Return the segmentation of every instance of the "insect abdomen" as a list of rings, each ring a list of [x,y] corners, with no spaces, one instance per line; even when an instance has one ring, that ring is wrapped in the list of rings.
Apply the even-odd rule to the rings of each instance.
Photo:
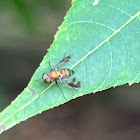
[[[61,70],[60,71],[60,77],[68,77],[74,74],[74,71],[69,69],[63,69]]]
[[[53,79],[57,79],[59,77],[60,73],[60,71],[51,71],[49,75],[50,78]]]
[[[70,75],[70,76],[74,74],[75,72],[73,70],[69,70],[68,68]]]

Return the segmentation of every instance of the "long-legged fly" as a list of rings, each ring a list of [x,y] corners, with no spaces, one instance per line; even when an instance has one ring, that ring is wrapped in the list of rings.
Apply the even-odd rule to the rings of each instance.
[[[61,69],[61,67],[65,65],[68,61],[69,62],[73,55],[71,55],[67,56],[66,57],[64,56],[62,60],[52,69],[49,61],[49,64],[51,69],[49,73],[47,74],[45,71],[42,75],[42,79],[46,82],[50,84],[51,82],[55,81],[56,84],[62,93],[65,99],[66,99],[63,93],[63,92],[60,87],[58,82],[61,82],[65,83],[70,86],[74,89],[77,90],[74,88],[79,88],[81,83],[80,81],[76,82],[76,78],[74,78],[70,81],[69,82],[69,77],[74,74],[74,71],[66,68],[67,69]]]

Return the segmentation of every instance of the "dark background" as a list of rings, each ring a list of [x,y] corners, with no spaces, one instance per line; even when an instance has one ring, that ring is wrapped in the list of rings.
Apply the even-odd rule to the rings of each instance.
[[[108,89],[108,90],[84,96],[71,101],[52,110],[46,111],[41,114],[31,118],[17,125],[0,135],[0,140],[72,140],[125,140],[133,140],[131,139],[139,140],[140,136],[140,84],[135,84],[130,87],[126,85],[119,87]],[[55,34],[62,22],[64,17],[70,6],[71,0],[6,0],[4,1],[0,1],[0,111],[10,104],[16,97],[27,85],[34,72],[40,63],[47,51],[47,49],[53,41]]]

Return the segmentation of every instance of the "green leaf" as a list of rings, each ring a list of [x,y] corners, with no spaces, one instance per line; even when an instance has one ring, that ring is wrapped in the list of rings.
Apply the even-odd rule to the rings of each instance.
[[[22,121],[23,121],[43,111],[53,108],[77,97],[94,92],[101,91],[110,88],[110,87],[122,85],[127,83],[131,84],[140,82],[140,13],[139,9],[140,1],[138,0],[125,0],[121,1],[117,0],[95,0],[73,0],[72,5],[66,16],[64,21],[56,35],[53,43],[50,48],[48,53],[44,58],[40,66],[36,71],[33,76],[29,84],[29,87],[26,87],[22,93],[10,104],[0,115],[0,130],[1,132],[8,129]],[[63,57],[66,51],[66,55],[67,55],[73,54],[73,57],[68,64],[65,65],[65,68],[69,68],[74,69],[75,73],[73,77],[76,77],[78,81],[81,81],[81,88],[76,91],[67,85],[60,83],[61,88],[67,100],[66,101],[61,92],[57,86],[53,83],[49,86],[41,80],[36,81],[41,78],[43,72],[50,72],[49,61],[50,61],[53,68]]]

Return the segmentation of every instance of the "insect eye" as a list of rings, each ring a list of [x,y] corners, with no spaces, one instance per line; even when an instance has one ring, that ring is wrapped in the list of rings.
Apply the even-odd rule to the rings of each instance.
[[[48,77],[46,72],[42,74],[42,77],[44,80]]]

